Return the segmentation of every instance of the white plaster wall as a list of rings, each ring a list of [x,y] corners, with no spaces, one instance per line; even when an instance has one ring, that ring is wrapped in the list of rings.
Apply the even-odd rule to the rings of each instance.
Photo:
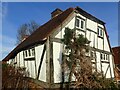
[[[114,65],[113,56],[112,55],[108,56],[110,57],[110,67],[111,67],[112,79],[114,76]]]
[[[96,55],[97,67],[98,72],[101,72],[101,65],[100,62],[101,64],[100,59],[100,52],[96,52]]]
[[[102,63],[102,69],[104,76],[109,65],[108,63]],[[110,75],[110,71],[108,72],[107,70],[107,73],[106,78],[110,78],[111,76]]]
[[[89,19],[87,19],[86,25],[87,23],[86,27],[91,30],[95,30],[93,31],[97,32],[97,23]]]
[[[36,62],[37,72],[37,76],[38,74],[38,70],[40,62],[41,57],[43,50],[44,45],[40,45],[35,47],[35,52]],[[46,53],[45,53],[42,64],[40,73],[39,78],[39,80],[46,82]]]
[[[103,50],[103,39],[98,37],[98,49]]]
[[[77,13],[76,16],[78,16],[84,19],[85,19],[87,18],[83,16],[79,13]]]
[[[87,30],[86,31],[86,38],[90,41],[91,41],[91,37],[90,39],[91,35],[91,32]]]
[[[16,67],[19,67],[19,53],[18,53],[15,59],[16,59],[17,65],[16,63]]]
[[[110,52],[110,48],[108,42],[105,32],[104,33],[104,50]]]
[[[75,16],[66,26],[61,29],[63,30],[59,30],[60,32],[54,37],[57,38],[63,38],[65,27],[67,27],[71,29],[73,29],[75,26]]]
[[[111,73],[110,75],[111,70],[110,72],[110,66],[106,74],[106,78],[111,78]]]
[[[29,77],[31,77],[30,73],[29,75],[28,65],[28,61],[24,61],[26,70],[27,73],[25,74]]]
[[[27,61],[28,66],[27,64],[29,74],[30,76],[31,77],[35,79],[36,78],[35,67],[35,61]]]
[[[54,70],[54,83],[58,83],[62,81],[61,77],[62,73],[61,71],[62,57],[62,46],[63,48],[62,44],[56,43],[58,42],[53,42],[53,56]]]
[[[91,40],[90,45],[92,47],[94,47],[94,42],[95,44],[94,37],[94,33],[92,31],[91,33],[90,42]]]
[[[104,26],[98,23],[98,26],[102,28],[104,28]]]
[[[20,67],[24,67],[24,62],[23,55],[23,51],[21,51],[20,54]]]

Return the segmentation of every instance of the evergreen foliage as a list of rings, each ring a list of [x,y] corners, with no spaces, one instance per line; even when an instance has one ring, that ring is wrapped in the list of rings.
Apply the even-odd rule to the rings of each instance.
[[[103,75],[99,72],[97,72],[95,67],[92,66],[91,58],[90,56],[86,56],[86,55],[89,51],[89,45],[90,41],[85,37],[81,34],[76,35],[76,29],[72,29],[66,28],[65,30],[64,39],[62,39],[62,41],[65,45],[64,46],[65,50],[64,48],[63,58],[64,56],[63,61],[63,65],[62,63],[64,73],[68,72],[67,73],[68,79],[67,78],[68,84],[68,88],[74,87],[77,88],[108,88],[115,87],[115,85],[112,80],[107,80],[107,79],[102,77]],[[71,83],[74,81],[74,84]]]

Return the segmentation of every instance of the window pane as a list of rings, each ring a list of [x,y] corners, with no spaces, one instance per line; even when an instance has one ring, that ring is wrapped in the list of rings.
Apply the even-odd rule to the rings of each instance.
[[[106,53],[106,60],[108,60],[108,55]]]
[[[25,58],[25,52],[24,50],[23,55]]]
[[[79,19],[76,19],[76,26],[79,27]]]
[[[100,58],[102,59],[102,54],[101,52]]]
[[[83,30],[84,26],[84,22],[85,21],[81,20],[81,27]]]
[[[29,56],[31,56],[31,54],[30,49],[28,50]]]
[[[99,27],[98,30],[98,37],[100,33],[99,32]]]
[[[106,57],[104,53],[104,59],[105,61],[105,57]]]
[[[27,57],[27,49],[25,52],[25,56]]]
[[[101,28],[100,31],[100,36],[103,36],[103,33]]]
[[[35,49],[33,47],[32,52],[32,56],[35,56]]]

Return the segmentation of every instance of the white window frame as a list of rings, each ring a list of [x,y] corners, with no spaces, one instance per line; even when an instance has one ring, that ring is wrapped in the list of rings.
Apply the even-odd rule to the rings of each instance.
[[[75,23],[76,27],[77,28],[83,30],[85,30],[85,20],[81,18],[76,18],[76,25]],[[77,26],[77,20],[79,20],[79,26]],[[83,22],[83,28],[81,28],[81,22]]]
[[[101,53],[100,56],[101,60],[108,60],[109,58],[109,54]],[[102,55],[102,56],[101,57],[101,55]]]
[[[32,49],[28,49],[23,52],[24,54],[24,59],[35,58],[35,48],[30,48]],[[34,55],[33,53],[34,51]]]
[[[98,26],[98,36],[103,37],[104,32],[103,34],[103,28],[102,28]]]

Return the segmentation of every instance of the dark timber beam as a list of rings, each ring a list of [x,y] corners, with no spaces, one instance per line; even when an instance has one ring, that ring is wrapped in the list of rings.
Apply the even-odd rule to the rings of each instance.
[[[54,82],[54,70],[53,57],[53,42],[50,37],[50,83],[51,85],[49,86],[52,86]]]
[[[46,48],[46,45],[44,44],[43,52],[42,53],[39,66],[38,72],[37,79],[39,78],[41,68],[44,56]]]

